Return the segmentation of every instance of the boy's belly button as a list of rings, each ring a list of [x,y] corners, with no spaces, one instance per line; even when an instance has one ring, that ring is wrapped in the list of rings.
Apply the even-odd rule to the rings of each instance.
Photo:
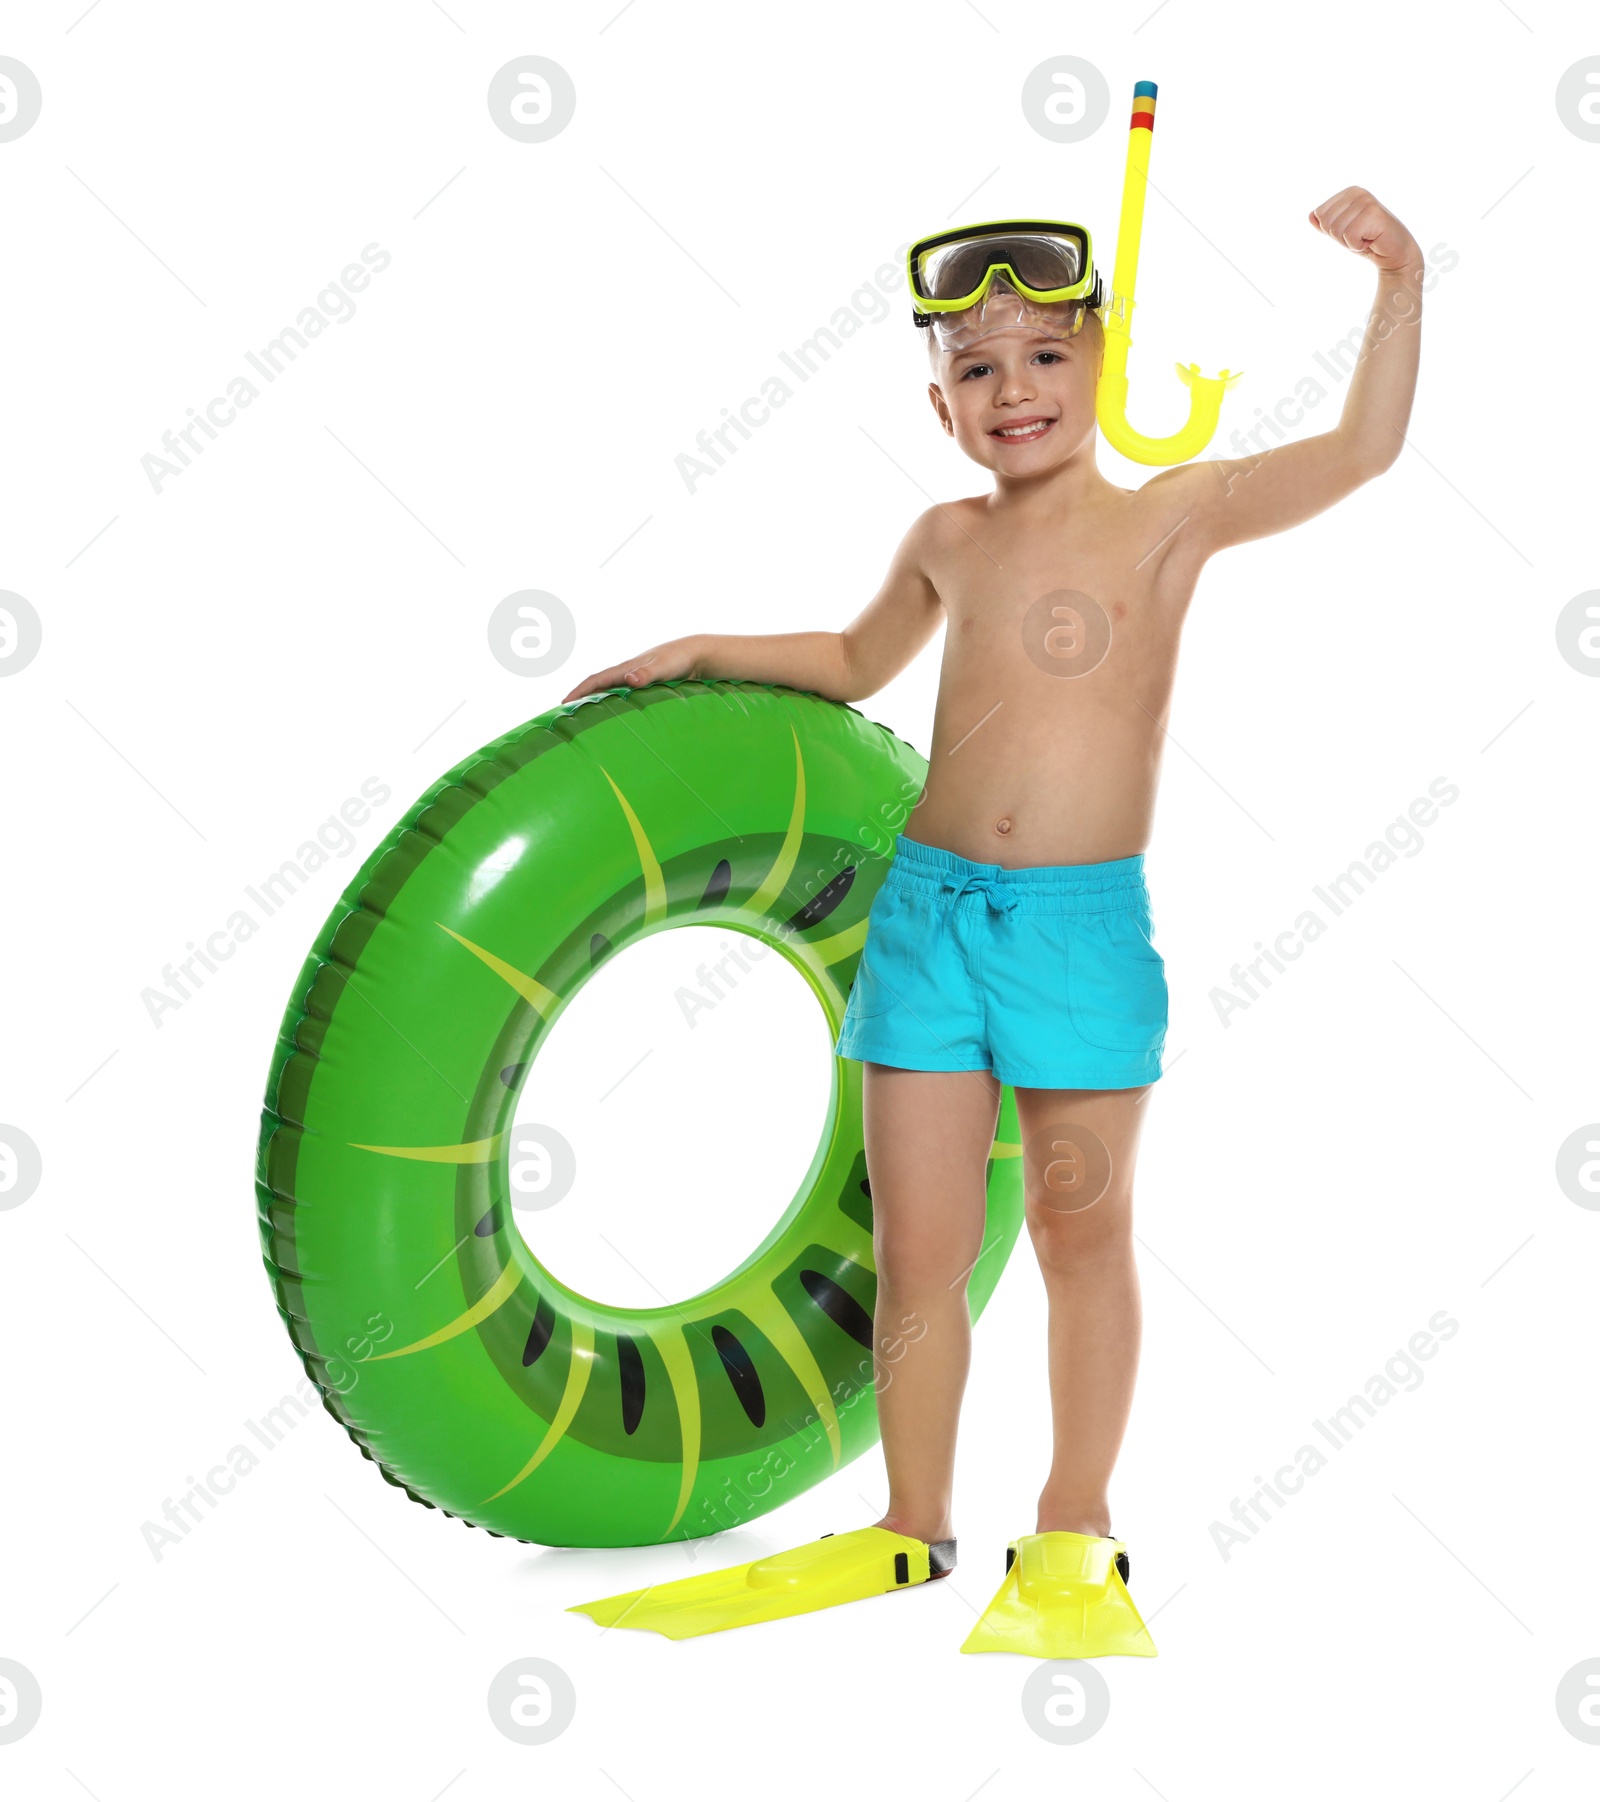
[[[996,823],[994,828],[997,834],[1008,835],[1012,828],[1012,820],[1008,817],[1002,817]]]

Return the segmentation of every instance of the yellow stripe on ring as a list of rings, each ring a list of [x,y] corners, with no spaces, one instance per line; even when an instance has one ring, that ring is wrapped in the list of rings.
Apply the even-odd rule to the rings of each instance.
[[[410,1354],[443,1343],[471,1329],[501,1306],[519,1286],[522,1272],[513,1261],[507,1265],[492,1287],[463,1313],[436,1331],[418,1340],[390,1352],[376,1355],[369,1361],[382,1361]]]
[[[864,915],[857,923],[826,939],[812,942],[806,946],[807,951],[817,957],[823,965],[831,965],[840,961],[850,953],[862,949],[867,932],[868,920]]]
[[[651,1332],[649,1336],[664,1364],[678,1410],[681,1441],[681,1471],[679,1492],[673,1514],[661,1536],[664,1541],[683,1517],[698,1473],[702,1431],[699,1390],[689,1349],[682,1328],[674,1327],[659,1333]]]
[[[841,1437],[836,1409],[826,1381],[804,1337],[788,1312],[769,1290],[763,1290],[741,1299],[739,1306],[767,1338],[806,1391],[827,1433],[835,1470],[841,1463]]]
[[[498,1499],[527,1478],[556,1447],[573,1419],[584,1394],[593,1363],[593,1329],[588,1323],[573,1319],[569,1363],[566,1384],[556,1413],[533,1455],[519,1472],[500,1489],[484,1499],[484,1503]]]
[[[503,1133],[479,1141],[431,1146],[390,1146],[350,1142],[353,1148],[404,1159],[455,1165],[472,1165],[490,1163],[498,1154],[505,1138]]]
[[[666,893],[661,868],[639,819],[621,790],[602,765],[602,771],[621,805],[633,837],[645,884],[645,923],[650,924],[664,917],[666,910]]]
[[[484,948],[467,939],[442,922],[435,923],[498,975],[547,1019],[560,1004],[561,997],[554,991]]]
[[[772,867],[760,888],[745,905],[752,911],[764,911],[780,895],[787,884],[795,866],[803,834],[806,797],[805,772],[797,731],[791,724],[791,733],[794,739],[796,764],[795,792],[789,824],[782,844]]]

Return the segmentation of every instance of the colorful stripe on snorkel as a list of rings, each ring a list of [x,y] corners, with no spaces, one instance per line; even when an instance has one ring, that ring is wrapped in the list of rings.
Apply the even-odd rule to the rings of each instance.
[[[1148,81],[1140,81],[1135,83],[1134,108],[1129,129],[1143,128],[1153,132],[1157,90],[1156,84]]]

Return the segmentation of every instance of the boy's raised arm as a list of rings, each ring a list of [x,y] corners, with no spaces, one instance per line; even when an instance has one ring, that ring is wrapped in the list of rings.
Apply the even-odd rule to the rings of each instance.
[[[1343,189],[1310,214],[1310,223],[1373,264],[1378,271],[1377,290],[1339,423],[1333,430],[1253,455],[1186,465],[1155,480],[1180,486],[1188,513],[1186,534],[1207,554],[1225,546],[1282,531],[1322,511],[1392,465],[1402,447],[1416,383],[1420,346],[1422,253],[1407,228],[1363,188]]]
[[[875,693],[910,663],[936,632],[943,613],[938,596],[923,570],[923,553],[933,515],[923,515],[900,544],[879,593],[843,631],[815,631],[765,635],[695,635],[666,642],[586,678],[564,697],[566,703],[609,687],[633,687],[680,678],[737,679],[788,686],[839,701],[856,701]]]

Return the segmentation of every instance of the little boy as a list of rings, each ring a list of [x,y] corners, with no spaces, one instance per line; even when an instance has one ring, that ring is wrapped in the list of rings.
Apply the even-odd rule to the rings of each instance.
[[[986,1167],[1002,1084],[1013,1084],[1024,1145],[1028,1227],[1047,1289],[1055,1453],[1036,1511],[1042,1571],[1127,1569],[1111,1533],[1108,1485],[1131,1405],[1141,1327],[1130,1210],[1142,1105],[1159,1075],[1168,999],[1142,872],[1182,625],[1201,568],[1216,551],[1308,520],[1392,465],[1402,448],[1418,367],[1423,256],[1410,232],[1368,192],[1348,187],[1312,211],[1310,223],[1376,267],[1378,293],[1337,427],[1252,457],[1168,467],[1135,490],[1115,486],[1096,468],[1096,386],[1104,345],[1098,287],[1080,228],[1029,221],[942,234],[912,251],[913,294],[972,301],[959,311],[920,312],[934,368],[928,394],[943,430],[994,479],[992,492],[932,507],[912,524],[875,599],[841,632],[678,638],[590,677],[567,696],[684,677],[754,679],[856,703],[880,689],[946,626],[927,784],[875,901],[837,1052],[864,1062],[864,1127],[874,1215],[879,1344],[915,1317],[927,1328],[880,1379],[879,1408],[890,1501],[877,1525],[821,1547],[887,1534],[928,1551],[914,1568],[924,1580],[953,1566],[952,1486],[958,1415],[971,1350],[966,1281],[983,1241]],[[1072,1655],[1155,1648],[1074,1642]]]

